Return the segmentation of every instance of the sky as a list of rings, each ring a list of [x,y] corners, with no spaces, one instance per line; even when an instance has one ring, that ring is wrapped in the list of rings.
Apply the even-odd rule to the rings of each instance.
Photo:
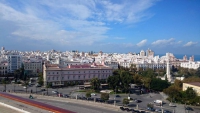
[[[143,50],[151,49],[158,54],[169,52],[176,54],[187,54],[200,55],[200,0],[0,0],[0,46],[6,47],[6,50],[34,51],[38,50],[43,51],[53,50],[64,51],[68,51],[75,50],[87,52],[91,51],[98,52],[100,51],[112,53],[122,53],[135,52],[137,53]]]

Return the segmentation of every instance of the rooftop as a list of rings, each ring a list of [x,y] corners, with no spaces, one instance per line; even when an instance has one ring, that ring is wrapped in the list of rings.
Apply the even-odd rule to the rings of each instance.
[[[189,82],[191,83],[186,83],[188,84],[200,87],[200,82]]]

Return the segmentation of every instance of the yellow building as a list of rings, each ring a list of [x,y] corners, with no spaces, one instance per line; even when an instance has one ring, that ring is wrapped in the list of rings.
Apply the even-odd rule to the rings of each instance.
[[[189,87],[193,88],[194,91],[196,91],[197,95],[200,96],[200,82],[193,82],[189,83],[183,83],[183,91],[187,90],[188,86]]]

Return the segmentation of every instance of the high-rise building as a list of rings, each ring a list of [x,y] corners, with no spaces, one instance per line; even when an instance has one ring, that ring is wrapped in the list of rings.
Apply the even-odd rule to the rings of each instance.
[[[140,56],[145,56],[145,51],[143,50],[140,51]]]
[[[22,63],[21,56],[19,55],[9,55],[7,56],[8,58],[8,73],[11,73],[20,68],[21,68]]]

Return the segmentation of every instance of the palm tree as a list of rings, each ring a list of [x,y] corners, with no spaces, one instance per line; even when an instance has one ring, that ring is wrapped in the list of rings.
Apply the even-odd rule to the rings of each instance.
[[[95,90],[101,89],[100,88],[100,82],[98,78],[94,78],[92,79],[91,79],[90,83],[92,88]]]

